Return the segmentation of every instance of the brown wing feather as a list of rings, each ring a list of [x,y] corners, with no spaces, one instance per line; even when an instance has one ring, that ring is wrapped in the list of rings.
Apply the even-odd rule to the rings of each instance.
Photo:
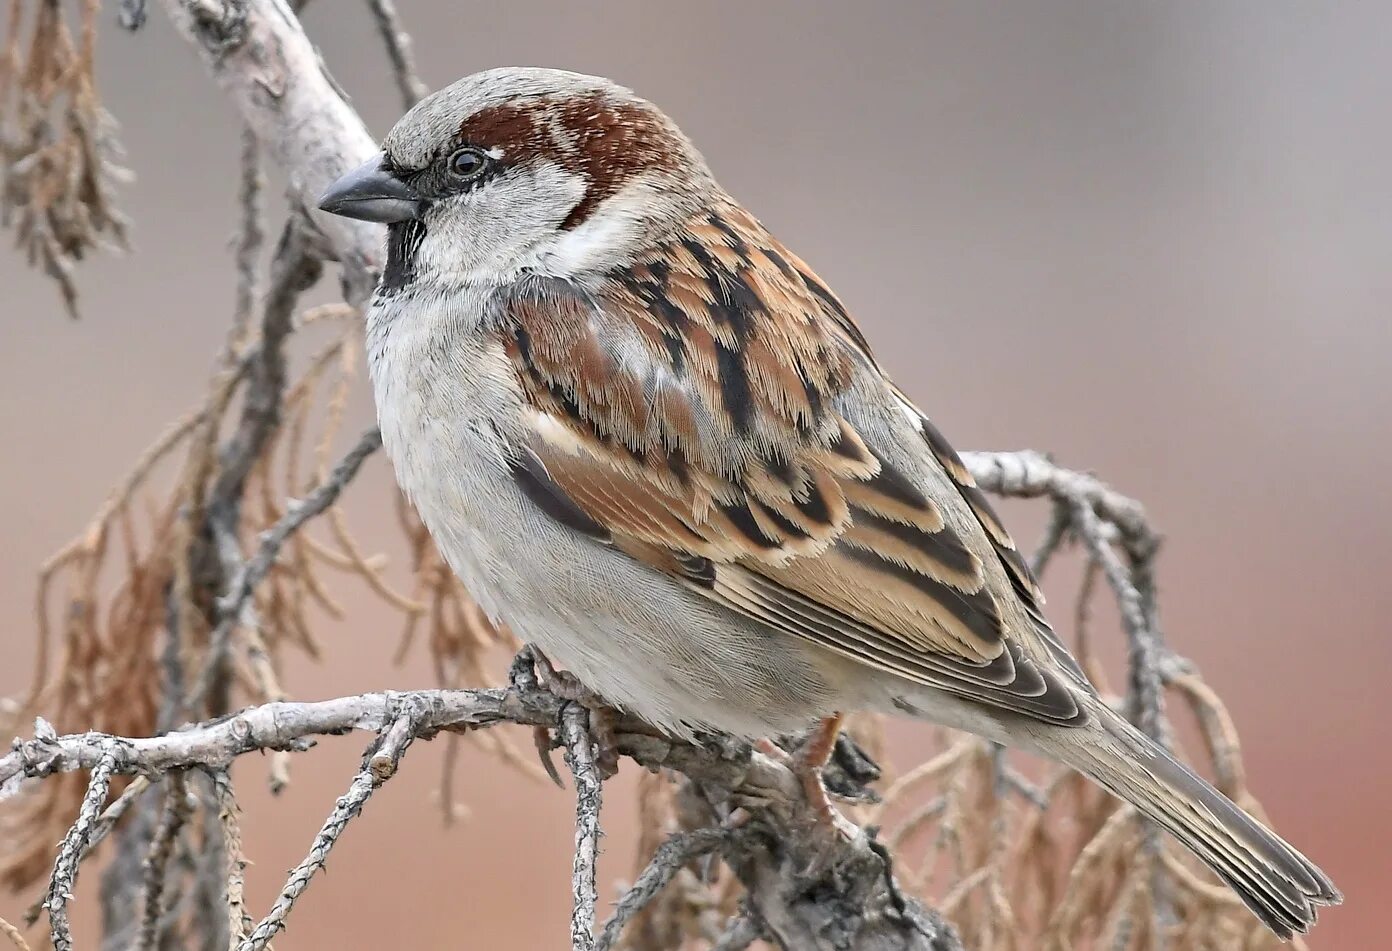
[[[925,419],[924,435],[936,459],[963,490],[952,506],[970,506],[984,528],[977,542],[954,533],[937,501],[875,451],[834,406],[859,374],[878,373],[859,330],[816,276],[739,207],[730,203],[694,220],[677,236],[593,286],[535,277],[510,288],[499,300],[499,329],[527,401],[535,463],[518,470],[532,493],[543,475],[551,512],[603,530],[586,532],[746,615],[900,676],[1056,722],[1072,722],[1082,715],[1070,689],[1007,633],[1002,598],[1036,598],[1037,587],[956,455]],[[981,560],[993,547],[1013,584],[993,583]]]
[[[955,450],[928,417],[899,392],[900,401],[918,418],[920,431],[932,454],[957,485],[963,497],[990,539],[994,553],[1005,569],[1015,594],[1033,624],[1032,631],[1056,661],[1072,678],[1075,684],[1091,692],[1096,692],[1081,667],[1052,629],[1043,612],[1045,598],[1031,568],[1020,552],[986,497],[976,485],[975,480]]]

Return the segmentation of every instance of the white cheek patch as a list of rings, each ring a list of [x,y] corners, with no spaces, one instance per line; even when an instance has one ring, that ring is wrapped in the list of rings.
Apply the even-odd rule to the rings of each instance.
[[[538,269],[558,277],[568,277],[607,268],[628,256],[644,239],[655,207],[661,202],[661,181],[650,177],[640,177],[600,203],[593,213],[577,227],[557,234],[536,256]]]
[[[584,178],[554,166],[543,166],[533,169],[515,169],[451,201],[428,220],[427,233],[416,256],[417,274],[429,281],[450,285],[469,283],[501,283],[514,279],[520,271],[533,265],[539,250],[553,241],[561,223],[583,197],[587,184]]]

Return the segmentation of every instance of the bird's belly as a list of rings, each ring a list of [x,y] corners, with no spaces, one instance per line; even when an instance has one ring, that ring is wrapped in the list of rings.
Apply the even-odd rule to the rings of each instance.
[[[553,521],[520,490],[510,474],[508,437],[497,424],[500,413],[515,412],[501,384],[476,364],[473,372],[423,386],[377,380],[378,408],[385,446],[401,484],[451,567],[490,617],[507,623],[518,637],[543,649],[559,667],[567,668],[606,699],[673,733],[710,728],[749,737],[799,730],[815,717],[858,704],[845,695],[854,678],[839,675],[846,663],[809,643],[764,627],[711,602],[619,552]]]

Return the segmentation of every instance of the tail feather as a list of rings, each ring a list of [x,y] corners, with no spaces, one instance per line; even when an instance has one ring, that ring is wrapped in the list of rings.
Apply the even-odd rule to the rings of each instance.
[[[1122,719],[1108,711],[1101,716],[1108,743],[1071,745],[1070,763],[1176,837],[1223,879],[1270,929],[1283,938],[1307,931],[1315,921],[1318,906],[1340,903],[1342,896],[1329,878],[1303,855]]]

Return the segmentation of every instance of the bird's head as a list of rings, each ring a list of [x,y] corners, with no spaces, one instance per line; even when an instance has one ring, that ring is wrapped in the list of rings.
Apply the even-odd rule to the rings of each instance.
[[[440,285],[507,282],[526,272],[576,278],[621,264],[707,204],[715,187],[703,158],[669,118],[650,103],[606,79],[552,69],[501,68],[470,75],[424,99],[399,120],[385,138],[381,153],[335,182],[320,200],[322,211],[389,224],[388,260],[383,289],[421,280]]]

